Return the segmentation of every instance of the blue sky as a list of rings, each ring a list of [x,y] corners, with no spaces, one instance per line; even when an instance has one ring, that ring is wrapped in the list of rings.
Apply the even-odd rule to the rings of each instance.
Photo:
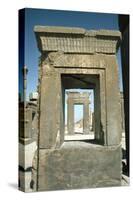
[[[56,10],[34,9],[28,9],[28,7],[25,11],[25,59],[24,64],[28,67],[27,86],[27,98],[31,92],[36,91],[37,84],[38,80],[38,59],[40,55],[40,52],[38,51],[37,44],[34,32],[33,30],[35,25],[62,26],[82,27],[88,29],[102,29],[119,30],[118,23],[118,15],[116,14],[92,13],[88,12],[62,11]],[[120,50],[118,53],[118,62],[120,69],[120,88],[122,91],[121,71]],[[20,61],[20,63],[20,69],[22,66]],[[20,85],[20,89],[21,91],[21,87]],[[81,113],[80,110],[79,113]]]

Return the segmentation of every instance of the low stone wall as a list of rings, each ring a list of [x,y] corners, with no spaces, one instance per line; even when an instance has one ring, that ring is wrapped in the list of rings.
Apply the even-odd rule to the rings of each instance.
[[[65,142],[60,149],[51,149],[47,150],[43,149],[39,151],[39,168],[38,181],[39,179],[38,185],[39,191],[46,190],[72,189],[81,188],[87,188],[113,186],[121,186],[121,165],[120,167],[121,159],[121,146],[109,147],[105,147],[100,145],[90,144],[86,142],[81,142],[75,141],[73,142]]]

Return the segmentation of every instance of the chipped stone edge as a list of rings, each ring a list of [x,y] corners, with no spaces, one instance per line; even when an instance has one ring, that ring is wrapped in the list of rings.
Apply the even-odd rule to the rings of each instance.
[[[34,26],[34,32],[37,33],[51,33],[55,34],[56,33],[65,34],[69,33],[67,34],[78,34],[88,36],[105,36],[120,37],[121,39],[121,32],[119,31],[114,30],[110,30],[100,29],[96,31],[97,30],[88,30],[83,28],[75,27],[71,27],[55,26]]]

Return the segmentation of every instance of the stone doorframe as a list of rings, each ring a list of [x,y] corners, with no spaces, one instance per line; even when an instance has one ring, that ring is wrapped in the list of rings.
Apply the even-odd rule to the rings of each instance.
[[[39,90],[41,115],[40,116],[40,131],[39,142],[40,148],[50,148],[55,145],[57,140],[59,141],[59,147],[64,141],[64,95],[65,89],[72,88],[72,82],[70,82],[65,85],[62,81],[62,76],[67,75],[79,74],[80,75],[88,75],[90,80],[93,74],[99,77],[95,81],[94,103],[96,107],[95,111],[95,125],[96,139],[103,140],[103,145],[114,145],[119,143],[120,139],[120,104],[119,98],[118,75],[118,66],[116,60],[116,50],[118,46],[120,38],[120,31],[107,31],[103,30],[97,31],[85,31],[84,29],[55,27],[42,27],[36,26],[35,30],[37,38],[39,50],[41,51],[40,74],[39,78],[40,86]],[[87,88],[90,86],[82,86]]]
[[[83,134],[89,134],[89,102],[90,104],[89,98],[89,94],[86,92],[81,93],[77,92],[67,92],[67,123],[68,131],[68,135],[73,135],[74,133],[74,106],[75,104],[79,104],[83,105]]]
[[[81,84],[80,87],[80,88],[89,89],[93,89],[94,91],[94,111],[95,129],[95,134],[94,136],[96,140],[102,143],[107,144],[107,136],[106,117],[106,103],[105,84],[105,71],[102,67],[98,69],[92,68],[82,68],[84,69],[78,68],[76,70],[76,75],[82,76],[82,75],[88,78],[88,81],[91,81],[91,84],[88,84],[81,87]],[[70,76],[75,74],[75,69],[69,69],[65,70],[65,73],[61,74],[61,79],[66,76],[68,75]],[[63,90],[70,88],[72,89],[73,87],[73,83],[71,80],[71,87],[69,88],[69,85],[65,85],[63,79],[62,82],[62,86]],[[79,86],[79,85],[77,85],[77,89]],[[58,70],[60,71],[59,67]],[[67,82],[66,79],[65,81]],[[69,84],[69,81],[68,82]],[[63,106],[64,108],[64,105]],[[62,122],[63,124],[63,121]]]
[[[37,163],[37,190],[45,190],[75,188],[83,188],[101,186],[106,186],[105,182],[111,181],[108,185],[120,185],[121,181],[121,148],[120,144],[121,140],[120,130],[121,132],[120,115],[120,102],[118,78],[118,67],[116,58],[116,54],[120,41],[121,35],[120,31],[101,30],[96,31],[79,28],[57,27],[48,27],[36,26],[34,30],[36,35],[38,47],[41,54],[39,69],[39,79],[38,83],[39,101],[38,109],[39,123],[39,131],[38,152],[35,163]],[[95,131],[95,139],[101,141],[100,145],[94,144],[90,145],[84,142],[77,143],[64,142],[64,104],[65,90],[79,88],[79,84],[81,89],[94,89]],[[84,81],[81,82],[75,82],[73,76],[76,76]],[[84,159],[85,165],[81,164]]]

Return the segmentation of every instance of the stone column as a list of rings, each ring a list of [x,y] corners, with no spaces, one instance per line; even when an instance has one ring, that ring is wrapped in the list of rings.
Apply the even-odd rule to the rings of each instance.
[[[94,128],[95,132],[95,138],[96,140],[100,140],[100,117],[101,119],[100,113],[102,108],[101,107],[100,99],[100,95],[99,80],[98,83],[97,82],[95,87],[94,94],[94,118],[95,130]]]
[[[92,131],[92,112],[89,108],[89,131]]]
[[[74,105],[73,101],[69,99],[68,102],[68,114],[67,118],[68,122],[67,120],[68,130],[68,134],[70,135],[74,134]]]
[[[83,133],[85,134],[89,134],[89,102],[85,102],[83,108],[83,114],[84,112],[83,117]]]
[[[120,102],[119,87],[118,70],[118,66],[116,60],[116,56],[110,56],[112,57],[108,57],[107,61],[106,80],[106,89],[107,87],[106,94],[106,98],[107,120],[107,144],[108,146],[119,145],[121,141],[121,117]],[[113,79],[111,78],[109,77],[113,77]]]

